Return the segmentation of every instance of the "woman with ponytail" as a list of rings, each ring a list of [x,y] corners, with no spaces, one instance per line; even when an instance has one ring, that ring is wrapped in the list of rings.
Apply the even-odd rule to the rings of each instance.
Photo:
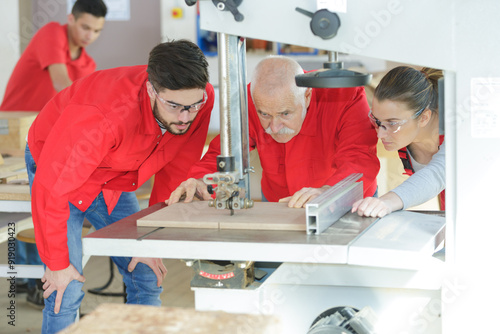
[[[445,157],[444,136],[439,134],[438,97],[438,80],[443,77],[442,71],[424,67],[421,71],[405,66],[401,66],[393,69],[385,75],[375,90],[372,108],[368,115],[376,131],[386,150],[398,151],[406,172],[410,177],[400,185],[379,198],[369,197],[360,200],[353,204],[352,212],[356,212],[361,216],[382,217],[394,211],[408,208],[423,203],[439,194],[441,209],[444,210],[445,168]]]

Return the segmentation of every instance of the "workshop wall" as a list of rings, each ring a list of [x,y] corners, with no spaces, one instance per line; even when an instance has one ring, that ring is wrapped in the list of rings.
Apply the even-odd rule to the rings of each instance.
[[[20,53],[20,37],[19,14],[19,6],[17,0],[2,0],[2,7],[0,11],[0,52],[1,56],[0,67],[0,101],[2,100],[8,80],[19,57]]]
[[[162,42],[174,39],[186,39],[197,42],[196,23],[197,11],[196,6],[187,6],[184,0],[161,0],[161,32]]]
[[[134,65],[147,64],[149,53],[154,46],[161,42],[161,14],[159,1],[146,1],[130,0],[130,21],[106,21],[102,34],[97,41],[88,47],[89,54],[93,56],[97,64],[98,69],[106,69],[121,66],[129,66]]]

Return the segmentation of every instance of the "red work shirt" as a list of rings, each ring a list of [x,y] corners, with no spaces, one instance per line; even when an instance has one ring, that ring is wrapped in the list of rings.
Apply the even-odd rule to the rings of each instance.
[[[163,186],[154,188],[153,198],[168,198],[171,192],[185,179],[191,166],[200,159],[206,138],[214,97],[213,88],[209,83],[206,88],[208,99],[206,104],[198,113],[189,130],[184,135],[173,135],[167,132],[163,135],[154,117],[146,87],[147,75],[145,66],[135,66],[99,71],[74,83],[54,97],[42,110],[31,127],[28,136],[29,148],[38,167],[32,188],[32,212],[38,249],[41,259],[52,270],[64,269],[69,265],[66,222],[69,216],[69,202],[82,211],[86,210],[102,190],[110,214],[123,191],[133,192],[154,174],[161,170],[160,182]]]
[[[62,63],[66,65],[69,77],[72,81],[76,80],[94,72],[96,68],[95,63],[82,47],[80,57],[71,61],[68,38],[67,25],[61,25],[56,22],[50,22],[41,28],[34,36],[21,56],[12,73],[7,85],[3,101],[0,107],[0,111],[40,111],[47,102],[57,93],[53,86],[48,69],[49,65]]]
[[[300,132],[287,143],[279,143],[263,130],[248,88],[249,106],[248,114],[249,120],[249,144],[251,149],[257,148],[263,170],[261,184],[263,194],[268,201],[275,202],[282,198],[290,196],[304,187],[318,188],[327,185],[333,186],[351,173],[363,173],[364,196],[372,196],[376,190],[376,179],[379,169],[379,161],[376,154],[377,135],[367,116],[369,109],[363,87],[356,88],[313,89],[311,101]],[[216,137],[211,143],[208,151],[201,161],[190,170],[190,177],[199,178],[208,173],[216,172],[216,158],[220,151],[220,138]]]

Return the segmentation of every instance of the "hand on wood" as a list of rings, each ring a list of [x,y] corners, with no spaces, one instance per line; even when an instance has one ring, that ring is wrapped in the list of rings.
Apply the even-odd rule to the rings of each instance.
[[[189,178],[189,179],[181,183],[177,189],[172,192],[169,199],[164,202],[168,205],[171,205],[180,201],[184,200],[184,202],[192,202],[195,196],[200,199],[205,200],[211,199],[211,195],[208,193],[207,186],[204,182],[200,179]]]

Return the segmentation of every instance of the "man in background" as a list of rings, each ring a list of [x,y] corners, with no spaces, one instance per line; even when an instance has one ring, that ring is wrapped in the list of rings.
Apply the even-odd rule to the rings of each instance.
[[[60,91],[72,84],[72,82],[95,71],[96,65],[93,59],[86,53],[85,48],[96,40],[102,31],[107,11],[106,6],[102,0],[77,0],[68,16],[67,24],[62,25],[57,22],[50,22],[37,31],[21,56],[14,69],[8,82],[3,100],[0,106],[0,111],[40,111],[48,101]]]

